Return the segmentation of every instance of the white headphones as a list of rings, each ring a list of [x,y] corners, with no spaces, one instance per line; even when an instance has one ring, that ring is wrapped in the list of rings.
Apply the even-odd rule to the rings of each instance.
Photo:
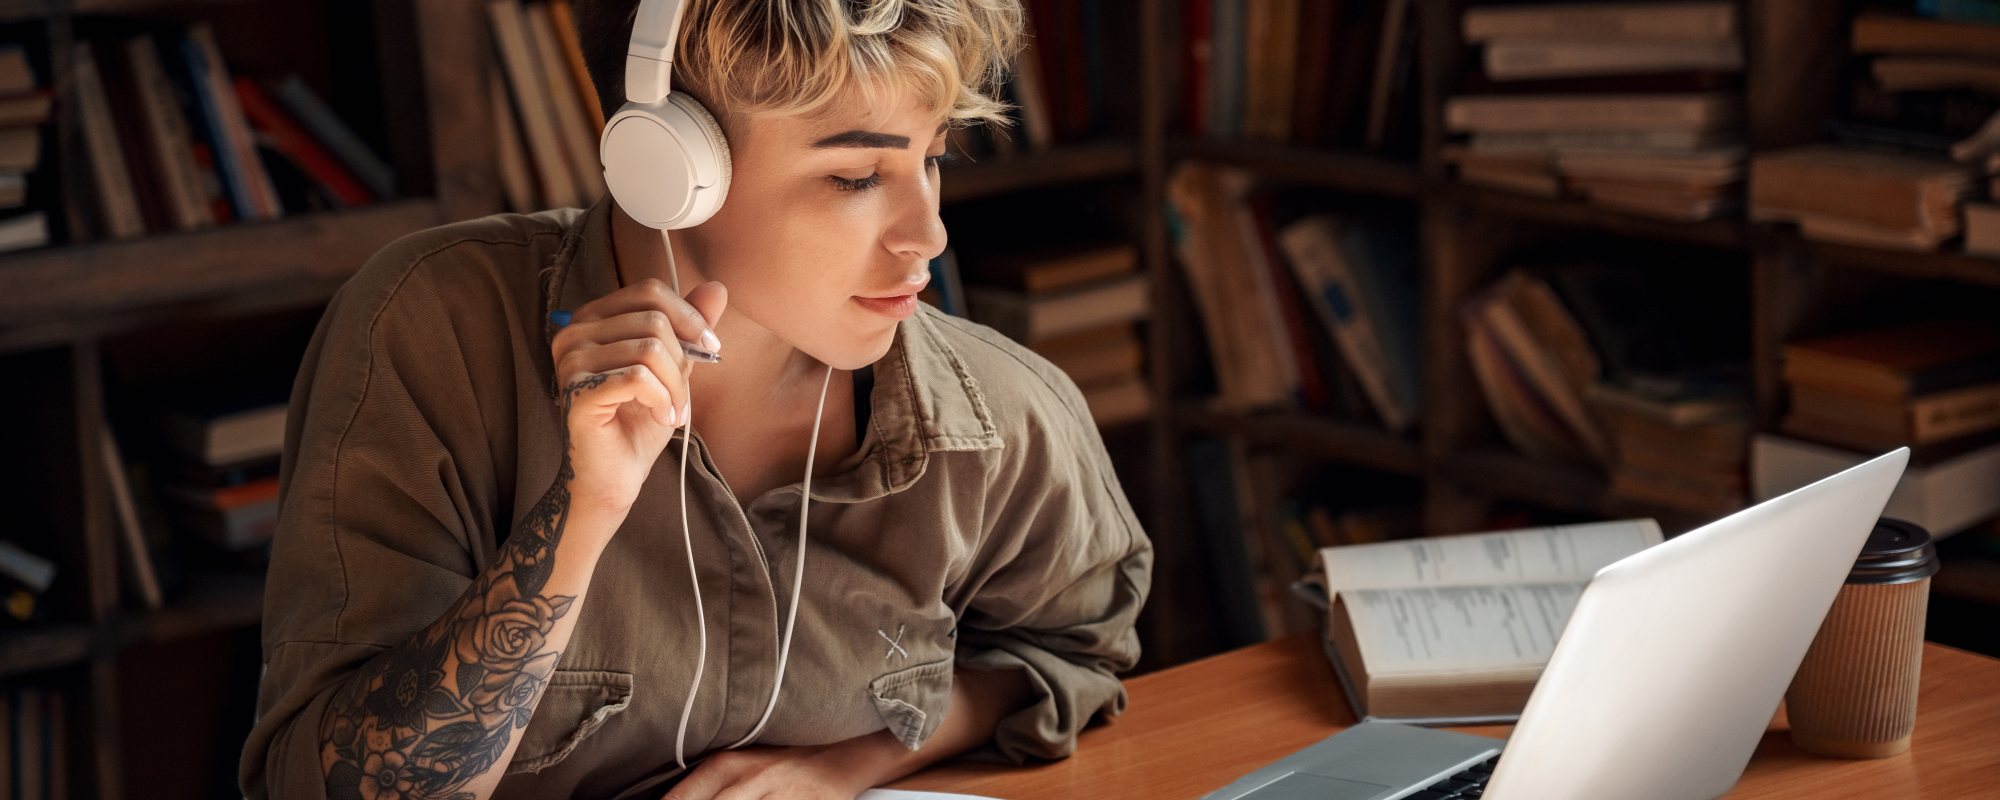
[[[600,158],[608,188],[620,207],[641,224],[664,230],[688,228],[706,221],[721,207],[731,179],[731,161],[727,141],[713,115],[689,94],[671,92],[671,75],[675,44],[688,0],[641,0],[628,49],[625,77],[626,102],[605,125],[600,141]]]

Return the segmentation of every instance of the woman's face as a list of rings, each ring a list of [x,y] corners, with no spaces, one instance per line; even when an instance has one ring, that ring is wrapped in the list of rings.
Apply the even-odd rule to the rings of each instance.
[[[707,221],[678,235],[705,279],[721,281],[730,291],[726,317],[740,315],[822,362],[843,369],[855,369],[880,359],[891,343],[896,323],[914,313],[917,294],[928,282],[928,260],[942,252],[947,238],[940,218],[938,158],[945,152],[943,116],[897,94],[887,94],[871,109],[857,94],[823,118],[755,117],[735,125],[730,142],[734,173],[723,206]]]

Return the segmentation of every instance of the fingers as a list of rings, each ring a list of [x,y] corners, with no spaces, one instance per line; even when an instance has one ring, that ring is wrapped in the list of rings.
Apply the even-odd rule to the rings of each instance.
[[[654,371],[642,364],[604,372],[588,373],[575,373],[576,377],[565,384],[565,394],[571,405],[571,415],[593,424],[604,424],[617,415],[623,406],[634,404],[644,409],[658,425],[675,427],[679,418],[667,387],[660,381]]]
[[[667,284],[657,279],[648,279],[624,288],[579,307],[573,314],[569,330],[581,323],[592,323],[624,315],[651,311],[663,314],[673,338],[697,344],[712,351],[719,351],[721,344],[713,330],[727,304],[727,293],[720,283],[710,281],[694,288],[687,299],[676,296]]]
[[[643,371],[647,382],[660,388],[661,424],[678,428],[685,420],[685,410],[690,397],[686,374],[675,359],[679,355],[678,348],[669,351],[668,346],[655,339],[635,339],[604,345],[594,345],[571,351],[557,366],[557,374],[565,376],[565,386],[574,386],[581,382],[587,382],[597,375],[609,375],[630,370]]]

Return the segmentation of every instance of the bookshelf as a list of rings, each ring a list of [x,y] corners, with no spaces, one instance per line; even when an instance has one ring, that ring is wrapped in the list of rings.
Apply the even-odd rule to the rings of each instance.
[[[1701,248],[1728,266],[1717,272],[1718,289],[1748,294],[1752,319],[1741,335],[1750,352],[1757,430],[1774,432],[1787,398],[1778,376],[1782,343],[1799,337],[1869,322],[1856,298],[1870,291],[1936,283],[1935,291],[1968,290],[1980,298],[2000,283],[2000,261],[1953,252],[1901,252],[1807,240],[1788,227],[1747,222],[1739,215],[1686,223],[1612,209],[1577,200],[1545,198],[1454,182],[1443,157],[1443,109],[1472,53],[1458,31],[1468,0],[1416,0],[1419,150],[1411,161],[1362,152],[1243,141],[1212,141],[1170,133],[1158,160],[1143,163],[1152,208],[1165,204],[1164,179],[1183,161],[1248,169],[1269,187],[1319,187],[1368,200],[1415,200],[1420,209],[1424,408],[1417,432],[1405,438],[1370,424],[1288,410],[1246,414],[1211,411],[1199,380],[1200,360],[1175,349],[1202,348],[1200,340],[1170,331],[1202,324],[1188,299],[1186,279],[1160,280],[1154,349],[1159,406],[1175,412],[1155,418],[1156,481],[1184,491],[1159,491],[1153,517],[1156,542],[1195,538],[1184,450],[1191,436],[1225,436],[1255,447],[1422,480],[1425,528],[1433,534],[1477,530],[1495,502],[1518,503],[1583,517],[1655,516],[1669,532],[1690,530],[1714,516],[1638,503],[1611,494],[1606,474],[1594,468],[1536,461],[1499,439],[1471,370],[1458,308],[1497,274],[1508,256],[1530,243],[1566,237],[1609,236],[1635,244]],[[1754,151],[1817,140],[1817,122],[1835,108],[1846,65],[1846,25],[1854,9],[1832,0],[1744,0],[1740,20],[1746,37],[1746,130]],[[1182,2],[1142,19],[1153,65],[1180,65]],[[1149,125],[1164,125],[1181,79],[1175,67],[1148,73]],[[1947,590],[1959,596],[1993,598],[1992,565],[1975,565],[1955,575]],[[1181,277],[1164,230],[1154,229],[1148,252],[1155,275]],[[1241,641],[1240,631],[1181,632],[1174,644]],[[1163,544],[1155,598],[1196,584],[1170,585],[1169,544]],[[1167,655],[1168,664],[1202,652]]]

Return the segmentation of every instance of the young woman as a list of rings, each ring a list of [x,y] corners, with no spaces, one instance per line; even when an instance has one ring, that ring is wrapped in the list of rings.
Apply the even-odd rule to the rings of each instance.
[[[1138,656],[1132,624],[1149,586],[1150,547],[1127,505],[1078,390],[1048,363],[988,330],[917,304],[928,260],[944,248],[937,169],[949,125],[999,119],[991,81],[1017,47],[1018,0],[691,0],[681,31],[673,82],[718,115],[735,167],[724,205],[706,222],[663,238],[606,200],[589,209],[489,217],[412,235],[383,250],[343,289],[324,315],[298,378],[288,425],[283,510],[268,586],[260,718],[243,757],[242,787],[249,797],[472,798],[503,797],[846,798],[949,755],[977,748],[1010,760],[1063,757],[1090,718],[1123,710],[1116,674]],[[636,0],[575,0],[587,58],[608,112],[617,108]],[[677,339],[721,353],[720,363],[690,364]]]

